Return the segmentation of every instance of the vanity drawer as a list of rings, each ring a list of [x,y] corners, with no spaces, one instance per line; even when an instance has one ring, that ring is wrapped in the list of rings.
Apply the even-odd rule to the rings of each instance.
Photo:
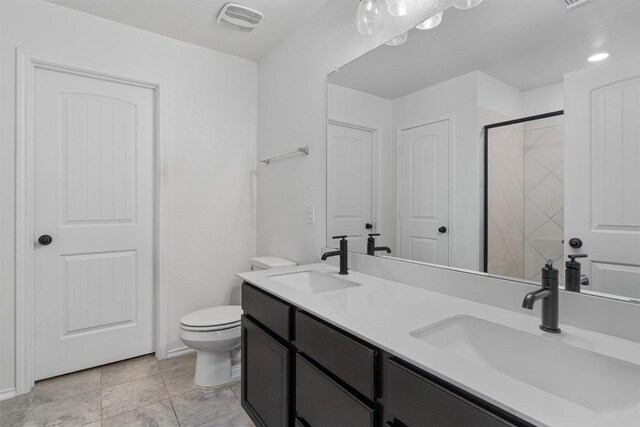
[[[257,321],[287,341],[290,341],[292,337],[291,318],[292,308],[288,305],[249,284],[245,282],[242,286],[242,306],[244,313]]]
[[[385,402],[385,426],[425,426],[448,427],[470,426],[479,427],[499,427],[519,425],[511,423],[431,381],[427,377],[415,372],[391,359],[387,359],[386,363]]]
[[[370,427],[374,425],[376,410],[371,408],[327,376],[298,353],[296,357],[296,412],[298,417],[305,422],[299,424],[315,427],[329,426],[334,427]]]
[[[376,350],[365,345],[299,311],[296,311],[296,345],[297,349],[334,374],[368,399],[374,402],[375,398],[375,372]]]

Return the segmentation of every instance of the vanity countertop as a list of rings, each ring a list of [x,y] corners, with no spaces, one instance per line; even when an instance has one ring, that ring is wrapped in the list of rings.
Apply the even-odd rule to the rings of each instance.
[[[268,276],[290,272],[314,270],[334,274],[338,268],[323,263],[288,268],[240,273],[240,278],[398,357],[537,425],[560,426],[640,426],[640,402],[628,410],[603,414],[508,376],[485,369],[475,363],[411,336],[411,332],[459,315],[472,316],[541,337],[621,360],[634,368],[640,369],[640,343],[635,342],[563,324],[560,312],[561,334],[548,334],[539,329],[540,317],[520,313],[352,271],[345,278],[361,285],[328,292],[309,294],[280,283]],[[575,379],[567,376],[567,384]]]

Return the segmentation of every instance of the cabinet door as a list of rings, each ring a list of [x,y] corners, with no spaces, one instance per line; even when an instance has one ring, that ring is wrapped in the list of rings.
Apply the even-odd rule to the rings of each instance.
[[[360,400],[345,389],[298,353],[296,357],[296,412],[298,417],[312,427],[372,427],[375,422],[376,411]]]
[[[295,316],[296,320],[296,346],[299,352],[303,353],[359,392],[371,401],[375,401],[375,373],[376,351],[368,346],[356,341],[345,334],[316,320],[309,316],[298,311]]]
[[[245,282],[242,286],[242,306],[244,313],[274,333],[278,335],[286,341],[292,340],[292,331],[291,322],[292,308],[287,304],[279,300],[272,295],[257,288]]]
[[[257,426],[272,427],[285,427],[290,425],[289,400],[289,389],[290,353],[287,347],[279,342],[258,326],[243,315],[242,320],[242,405]]]
[[[425,427],[431,426],[436,427],[502,427],[527,424],[513,423],[473,403],[451,391],[444,388],[425,377],[392,360],[386,360],[385,417],[386,425],[392,426]]]

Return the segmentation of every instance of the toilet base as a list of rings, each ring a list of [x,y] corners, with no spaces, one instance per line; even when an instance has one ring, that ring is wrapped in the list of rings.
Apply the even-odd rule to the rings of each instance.
[[[232,379],[232,373],[231,352],[211,352],[197,351],[195,375],[194,381],[197,386],[204,387],[213,387],[229,383]]]

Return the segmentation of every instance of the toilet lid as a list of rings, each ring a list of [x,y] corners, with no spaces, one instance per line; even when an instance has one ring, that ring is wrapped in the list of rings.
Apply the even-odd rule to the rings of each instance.
[[[182,325],[193,327],[204,327],[228,325],[236,324],[240,322],[242,311],[241,306],[237,305],[233,305],[229,306],[221,306],[204,309],[185,315],[181,320]]]

